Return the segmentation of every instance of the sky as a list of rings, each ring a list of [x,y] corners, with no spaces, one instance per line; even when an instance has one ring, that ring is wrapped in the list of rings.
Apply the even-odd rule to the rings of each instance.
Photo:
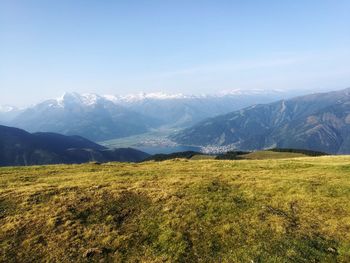
[[[350,1],[344,0],[205,0],[63,0],[56,1],[37,0],[0,0],[0,104],[23,106],[48,98],[57,97],[66,91],[71,92],[107,94],[126,94],[142,92],[158,92],[194,94],[215,93],[224,90],[238,89],[333,90],[350,87]]]

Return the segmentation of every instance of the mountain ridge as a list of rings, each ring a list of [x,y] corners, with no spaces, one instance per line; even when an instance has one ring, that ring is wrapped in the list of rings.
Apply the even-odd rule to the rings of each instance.
[[[276,147],[283,148],[298,148],[328,152],[333,153],[350,153],[350,136],[348,136],[350,129],[350,88],[342,90],[324,93],[319,93],[296,97],[288,100],[282,100],[267,104],[261,104],[249,107],[223,115],[208,119],[177,134],[170,137],[179,143],[191,143],[191,145],[210,146],[210,145],[221,146],[226,146],[230,145],[232,149],[249,150],[256,150]]]
[[[273,95],[266,91],[254,91],[250,92],[236,91],[232,94],[210,95],[189,95],[177,94],[155,93],[136,95],[132,97],[124,96],[101,96],[97,94],[91,94],[66,93],[59,98],[47,100],[22,110],[10,118],[0,117],[1,124],[21,128],[33,132],[54,132],[66,135],[80,135],[94,141],[102,141],[130,136],[144,133],[158,129],[162,127],[179,128],[188,127],[206,118],[221,114],[259,102],[270,102],[275,98],[286,94],[274,90]]]
[[[33,165],[67,163],[65,164],[77,163],[83,163],[91,161],[97,161],[101,162],[112,161],[141,161],[149,155],[134,149],[116,149],[112,150],[88,140],[80,136],[66,136],[55,133],[29,133],[21,129],[0,125],[0,166]]]

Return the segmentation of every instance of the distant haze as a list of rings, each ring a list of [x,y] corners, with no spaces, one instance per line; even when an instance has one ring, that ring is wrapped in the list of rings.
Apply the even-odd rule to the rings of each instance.
[[[0,5],[0,105],[23,106],[49,98],[58,97],[66,91],[82,93],[114,94],[119,95],[143,92],[156,92],[194,94],[209,94],[238,89],[246,90],[257,89],[306,90],[310,91],[343,89],[350,86],[350,21],[349,16],[350,0],[308,0],[283,1],[271,0],[262,1],[202,0],[99,1],[69,0],[51,1],[1,0]]]

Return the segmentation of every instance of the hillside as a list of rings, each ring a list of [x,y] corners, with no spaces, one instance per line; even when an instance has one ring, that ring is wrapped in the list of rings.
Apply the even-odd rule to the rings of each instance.
[[[276,102],[268,104],[263,104],[250,107],[224,115],[208,119],[173,136],[172,139],[181,144],[187,144],[197,146],[202,146],[231,147],[232,149],[247,150],[254,150],[278,147],[279,148],[298,148],[333,153],[350,153],[350,89],[325,93],[314,94]]]
[[[218,262],[350,262],[350,156],[326,156],[276,160],[213,161],[176,160],[135,164],[118,163],[21,167],[0,168],[0,262],[7,262]]]
[[[181,159],[202,160],[206,159],[227,160],[256,160],[277,159],[296,158],[300,157],[317,156],[324,156],[329,154],[299,149],[278,149],[273,149],[258,151],[249,152],[239,151],[229,151],[225,153],[217,154],[218,155],[199,153],[201,152],[190,151],[176,152],[168,154],[155,154],[150,156],[143,160],[144,162],[149,161],[163,161],[177,159]]]
[[[110,150],[100,145],[79,136],[66,136],[54,133],[34,133],[32,134],[20,129],[0,125],[0,166],[21,165],[49,164],[68,163],[82,163],[92,161],[106,162],[107,161],[141,161],[149,155],[133,149],[120,149]]]

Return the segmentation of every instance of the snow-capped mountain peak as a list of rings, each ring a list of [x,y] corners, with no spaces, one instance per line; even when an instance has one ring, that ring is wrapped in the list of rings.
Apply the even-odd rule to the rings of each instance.
[[[0,105],[0,112],[5,113],[6,113],[17,110],[17,108],[12,106],[6,105]]]
[[[129,103],[138,102],[146,100],[158,100],[177,99],[192,98],[196,96],[191,96],[185,95],[181,93],[174,94],[170,94],[162,92],[146,93],[142,93],[123,95],[105,95],[101,96],[97,94],[91,93],[85,93],[81,94],[74,92],[65,92],[62,96],[56,99],[57,105],[63,107],[68,103],[69,104],[73,103],[82,105],[89,106],[96,104],[100,100],[106,100],[112,102],[116,104],[121,103]]]
[[[157,100],[180,99],[191,98],[195,96],[191,96],[185,95],[181,93],[174,94],[170,94],[162,92],[156,92],[152,93],[142,93],[123,95],[105,95],[102,97],[117,104],[120,103],[131,103],[140,102],[146,100]]]
[[[218,93],[217,92],[217,96],[222,96],[220,97],[227,96],[239,96],[243,95],[247,96],[254,95],[267,95],[283,93],[285,91],[283,90],[275,89],[271,90],[261,89],[232,89],[230,90],[223,90]]]
[[[92,93],[86,93],[81,95],[81,100],[84,105],[93,105],[95,104],[100,100],[104,98],[99,95]]]
[[[100,99],[104,98],[94,93],[87,93],[81,94],[74,92],[71,93],[65,92],[62,96],[56,99],[57,105],[58,106],[63,107],[68,104],[75,104],[88,106],[95,105]]]
[[[284,93],[280,90],[275,90],[253,89],[249,90],[239,89],[235,89],[231,90],[226,90],[213,94],[188,95],[181,93],[174,93],[174,94],[162,92],[142,93],[131,94],[125,95],[100,95],[93,93],[85,93],[81,94],[74,92],[65,92],[61,97],[51,100],[46,101],[50,107],[54,107],[63,108],[70,105],[77,105],[85,107],[91,107],[99,103],[107,102],[111,102],[117,105],[125,105],[138,104],[148,100],[154,101],[169,100],[192,99],[203,99],[244,96],[269,95],[276,95],[279,93]]]
[[[145,93],[131,94],[123,96],[118,96],[118,98],[120,101],[129,102],[134,102],[141,101],[149,99],[156,100],[176,99],[182,99],[187,97],[187,96],[181,93],[175,94],[169,94],[162,92],[156,92],[152,93]]]
[[[93,140],[107,140],[146,132],[163,127],[179,129],[190,126],[207,118],[237,110],[254,104],[270,102],[282,97],[276,93],[268,96],[264,95],[243,96],[239,91],[222,96],[218,94],[186,95],[180,93],[168,94],[163,92],[145,93],[140,93],[132,95],[99,95],[92,93],[64,93],[61,97],[54,99],[49,99],[20,111],[17,115],[0,113],[3,120],[15,127],[19,127],[32,132],[41,131],[48,131],[69,134],[74,134],[83,136]]]

